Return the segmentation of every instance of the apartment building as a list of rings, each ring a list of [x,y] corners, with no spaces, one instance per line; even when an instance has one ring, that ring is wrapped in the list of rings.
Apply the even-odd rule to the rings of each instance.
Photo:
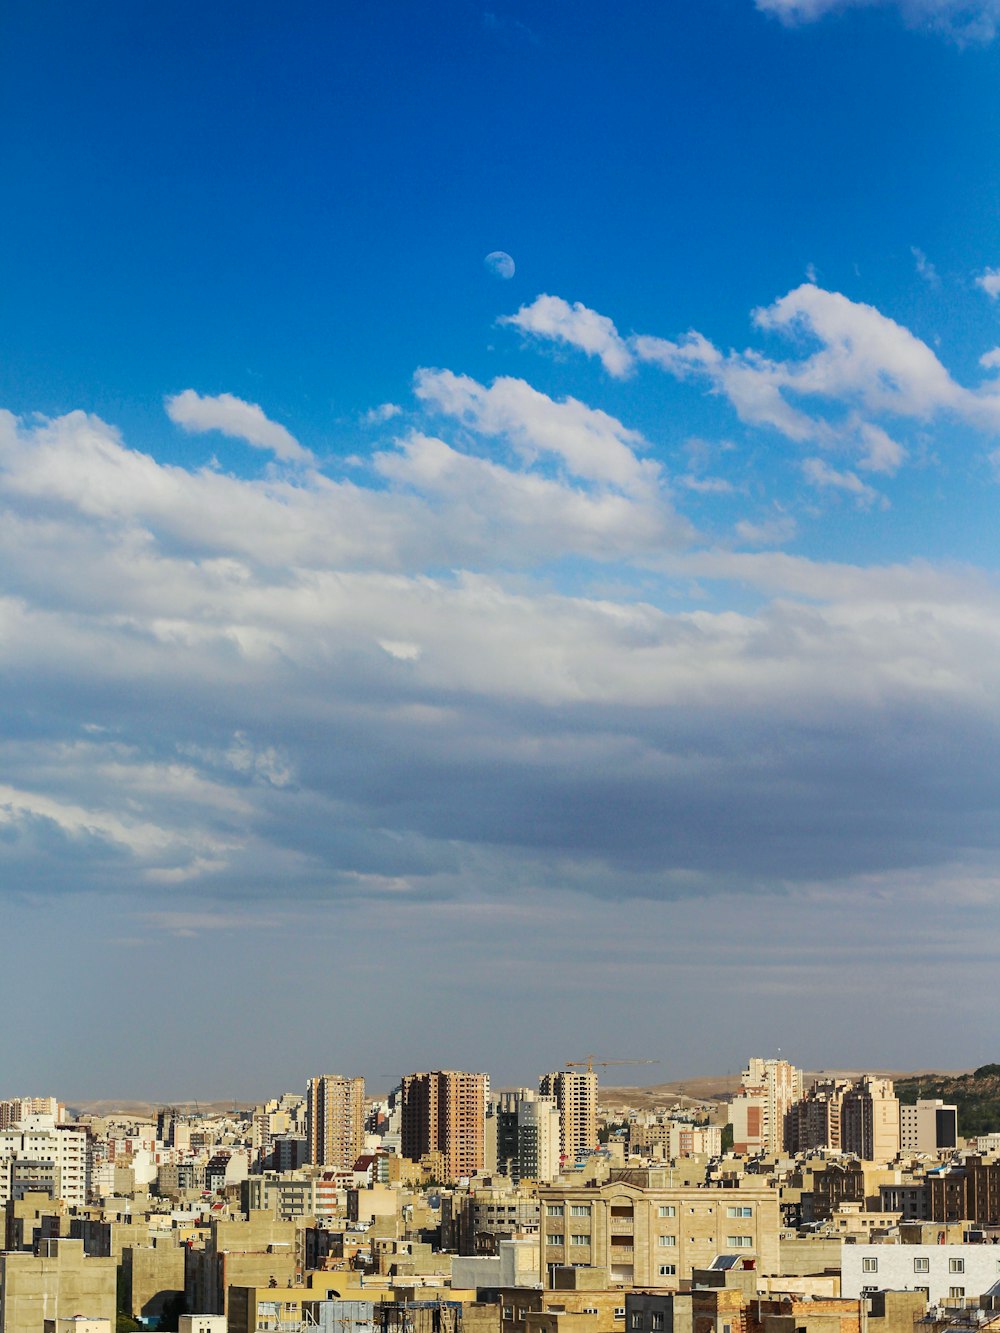
[[[913,1105],[899,1105],[900,1147],[901,1152],[934,1153],[956,1148],[958,1139],[958,1120],[957,1107],[952,1104],[946,1104],[940,1099],[920,1099]]]
[[[840,1151],[842,1144],[842,1117],[843,1099],[852,1086],[848,1080],[826,1079],[816,1081],[806,1094],[788,1109],[785,1119],[784,1144],[786,1151],[796,1153],[820,1150]]]
[[[546,1282],[556,1265],[583,1265],[607,1269],[611,1283],[674,1287],[696,1268],[704,1268],[721,1252],[755,1258],[763,1272],[777,1272],[780,1215],[778,1191],[768,1186],[742,1183],[738,1189],[727,1186],[670,1186],[670,1169],[616,1171],[607,1183],[589,1186],[550,1186],[539,1189],[541,1280]]]
[[[456,1181],[482,1171],[485,1165],[485,1122],[489,1091],[488,1074],[449,1070],[438,1070],[405,1075],[401,1083],[401,1144],[403,1157],[416,1162],[428,1154],[440,1153],[440,1167],[447,1181]]]
[[[490,1104],[486,1121],[486,1171],[498,1171],[516,1181],[523,1179],[549,1181],[559,1172],[561,1145],[561,1118],[554,1098],[540,1095],[529,1087],[501,1092]]]
[[[86,1131],[82,1128],[59,1124],[52,1115],[32,1115],[24,1118],[19,1125],[0,1132],[0,1207],[4,1207],[11,1197],[40,1189],[47,1189],[70,1205],[85,1206],[87,1199],[89,1154]]]
[[[29,1117],[40,1116],[50,1116],[56,1124],[63,1119],[65,1108],[53,1097],[39,1097],[35,1098],[25,1097],[0,1101],[0,1131],[18,1127]]]
[[[802,1098],[802,1071],[783,1060],[750,1058],[747,1068],[741,1074],[741,1087],[730,1104],[729,1122],[733,1127],[734,1152],[745,1155],[764,1153],[777,1154],[783,1149],[786,1117],[792,1106]]]
[[[560,1133],[560,1153],[565,1162],[577,1162],[589,1156],[598,1147],[598,1077],[593,1071],[562,1070],[546,1074],[540,1079],[539,1092],[544,1097],[551,1098],[557,1107],[561,1118]]]
[[[842,1151],[855,1155],[864,1161],[889,1162],[898,1155],[900,1147],[900,1120],[899,1105],[891,1080],[866,1075],[846,1092],[843,1098],[841,1118]]]
[[[841,1290],[844,1297],[857,1297],[869,1291],[888,1289],[920,1292],[933,1304],[974,1302],[1000,1280],[1000,1257],[995,1246],[970,1244],[888,1245],[853,1244],[843,1247]]]
[[[310,1079],[307,1088],[306,1122],[309,1162],[349,1171],[364,1149],[365,1085],[363,1077],[343,1077],[339,1075],[324,1075]]]
[[[656,1155],[673,1159],[694,1155],[719,1156],[722,1150],[722,1128],[717,1125],[697,1125],[682,1118],[658,1117],[650,1123],[634,1123],[629,1126],[628,1154],[649,1156]]]

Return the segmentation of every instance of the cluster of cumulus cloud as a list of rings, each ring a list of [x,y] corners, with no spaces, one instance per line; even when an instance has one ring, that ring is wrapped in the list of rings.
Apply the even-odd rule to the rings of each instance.
[[[274,899],[424,897],[556,886],[595,894],[674,897],[720,890],[757,890],[934,867],[993,866],[1000,794],[994,757],[1000,708],[1000,598],[992,573],[909,561],[882,567],[812,561],[778,550],[708,542],[685,513],[672,477],[639,432],[603,410],[507,376],[486,384],[447,369],[419,370],[410,407],[372,410],[384,442],[346,469],[325,463],[255,405],[190,389],[166,399],[168,416],[185,432],[223,432],[264,453],[267,462],[237,475],[210,463],[196,469],[160,461],[84,411],[47,421],[0,414],[0,640],[6,695],[0,816],[0,881],[32,894],[83,889]],[[595,357],[611,379],[662,372],[725,399],[738,422],[795,444],[806,484],[862,502],[907,461],[891,423],[959,419],[988,440],[1000,430],[1000,397],[987,356],[983,383],[962,387],[923,342],[876,310],[807,283],[754,316],[761,332],[808,331],[814,349],[789,360],[718,349],[706,336],[622,335],[608,316],[544,295],[506,320],[528,340]],[[640,577],[648,597],[621,590],[625,575]]]

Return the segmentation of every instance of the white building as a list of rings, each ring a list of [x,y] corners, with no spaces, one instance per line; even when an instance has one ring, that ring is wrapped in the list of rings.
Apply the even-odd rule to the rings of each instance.
[[[518,1102],[517,1113],[517,1166],[519,1179],[532,1179],[542,1182],[550,1182],[560,1171],[561,1117],[554,1098],[537,1095],[527,1089],[529,1095]]]
[[[851,1244],[842,1246],[841,1295],[846,1298],[858,1299],[863,1292],[882,1289],[922,1291],[931,1303],[966,1301],[972,1303],[1000,1280],[1000,1248],[991,1245],[959,1244],[909,1245],[883,1244],[870,1245]]]
[[[88,1152],[87,1135],[82,1127],[59,1125],[51,1114],[24,1117],[21,1126],[0,1131],[0,1208],[4,1207],[12,1195],[13,1179],[18,1174],[17,1164],[22,1164],[26,1173],[31,1170],[30,1164],[52,1164],[51,1180],[57,1196],[72,1205],[84,1206],[87,1201],[88,1177]]]

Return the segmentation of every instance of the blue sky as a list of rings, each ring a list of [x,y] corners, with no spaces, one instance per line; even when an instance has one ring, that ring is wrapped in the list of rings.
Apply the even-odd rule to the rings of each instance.
[[[659,1058],[662,1077],[724,1070],[777,1047],[806,1067],[972,1065],[985,1059],[998,920],[998,500],[1000,480],[1000,44],[997,0],[683,0],[667,5],[454,3],[419,6],[9,4],[0,18],[0,649],[8,708],[0,725],[0,889],[11,938],[25,941],[3,974],[5,1003],[35,1012],[38,1026],[9,1040],[10,1091],[159,1096],[260,1095],[324,1069],[385,1075],[430,1063],[488,1067],[499,1082],[525,1081],[588,1050]],[[514,261],[509,279],[483,262],[495,250]],[[59,980],[37,988],[39,949]],[[105,1037],[127,994],[123,1040]]]

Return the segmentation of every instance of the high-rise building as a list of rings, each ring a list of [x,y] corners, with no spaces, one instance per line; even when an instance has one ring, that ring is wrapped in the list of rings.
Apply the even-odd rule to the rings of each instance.
[[[27,1118],[33,1116],[51,1116],[55,1123],[63,1121],[65,1109],[54,1097],[26,1097],[0,1101],[0,1131],[18,1127]]]
[[[561,1146],[561,1118],[554,1098],[531,1093],[518,1104],[517,1119],[517,1181],[528,1179],[544,1182],[550,1181],[559,1173]]]
[[[350,1171],[364,1148],[365,1086],[363,1077],[343,1077],[336,1074],[310,1078],[307,1089],[306,1120],[309,1162]]]
[[[784,1060],[755,1058],[750,1059],[741,1076],[742,1086],[730,1104],[730,1123],[733,1128],[733,1148],[736,1153],[749,1154],[761,1152],[775,1154],[783,1150],[785,1118],[792,1105],[802,1097],[802,1071]]]
[[[525,1095],[534,1095],[531,1089],[519,1088],[505,1090],[495,1095],[488,1106],[485,1127],[486,1135],[485,1170],[515,1178],[517,1170],[518,1142],[518,1108]]]
[[[852,1086],[848,1080],[824,1079],[816,1081],[802,1099],[794,1103],[786,1114],[784,1138],[785,1149],[791,1153],[825,1149],[838,1152],[842,1146],[841,1125],[843,1098]]]
[[[920,1099],[913,1105],[899,1105],[900,1129],[900,1150],[922,1153],[932,1153],[957,1147],[957,1106],[945,1104],[941,1099]]]
[[[573,1070],[565,1070],[542,1075],[539,1086],[540,1095],[554,1099],[561,1118],[560,1153],[565,1160],[575,1162],[591,1154],[598,1147],[597,1117],[598,1101],[598,1077],[592,1070],[584,1073]]]
[[[401,1155],[416,1162],[429,1153],[438,1152],[442,1155],[445,1178],[452,1182],[484,1170],[485,1164],[485,1121],[489,1090],[488,1074],[449,1070],[438,1070],[405,1075],[401,1083]]]
[[[895,1158],[900,1148],[900,1122],[899,1105],[891,1080],[866,1075],[844,1095],[841,1119],[841,1148],[846,1153],[852,1153],[866,1161],[888,1162]]]
[[[548,1182],[559,1173],[561,1145],[561,1118],[554,1098],[541,1095],[530,1088],[517,1088],[499,1093],[490,1103],[486,1121],[486,1169],[508,1176],[515,1182],[526,1179]]]
[[[54,1196],[80,1208],[86,1204],[90,1163],[86,1131],[81,1127],[61,1125],[50,1115],[27,1115],[22,1117],[18,1127],[0,1131],[0,1208],[17,1193],[19,1180],[21,1188],[32,1186],[32,1179],[41,1187],[43,1180]]]

